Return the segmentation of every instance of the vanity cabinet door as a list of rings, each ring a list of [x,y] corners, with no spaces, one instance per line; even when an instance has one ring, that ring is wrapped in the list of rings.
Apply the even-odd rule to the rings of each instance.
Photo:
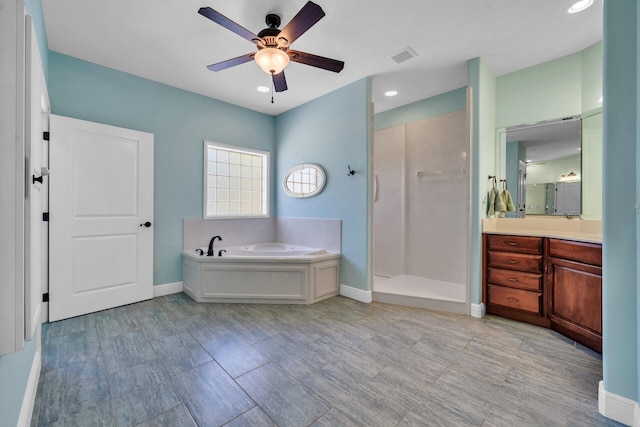
[[[602,255],[601,245],[555,239],[548,239],[548,270],[546,279],[549,296],[549,317],[551,324],[551,328],[576,341],[596,351],[602,352]]]

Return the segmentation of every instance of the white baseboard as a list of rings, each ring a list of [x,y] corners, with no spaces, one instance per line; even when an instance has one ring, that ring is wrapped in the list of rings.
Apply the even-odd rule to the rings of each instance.
[[[183,282],[173,282],[175,283],[170,283],[159,285],[154,286],[153,289],[154,294],[154,298],[176,293],[179,293],[183,291]]]
[[[41,352],[36,350],[27,385],[23,399],[22,405],[17,425],[19,427],[26,427],[30,426],[35,401],[36,397],[41,368]]]
[[[353,299],[360,302],[369,303],[373,302],[372,291],[368,291],[353,287],[342,284],[340,286],[340,295]]]
[[[606,417],[627,425],[636,427],[640,426],[640,410],[638,402],[628,398],[609,392],[604,389],[603,381],[599,381],[598,400],[598,407],[599,413]]]
[[[478,304],[473,304],[473,302],[470,306],[470,315],[475,318],[482,318],[485,316],[486,312],[486,306],[482,303]]]

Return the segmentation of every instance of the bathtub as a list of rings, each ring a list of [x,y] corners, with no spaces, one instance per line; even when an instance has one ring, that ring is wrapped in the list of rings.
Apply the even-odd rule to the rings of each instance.
[[[282,243],[260,243],[214,248],[215,256],[206,256],[207,247],[183,251],[183,279],[184,291],[195,300],[199,302],[257,303],[311,304],[339,294],[339,267],[341,254],[319,248],[314,248]],[[205,255],[200,255],[198,249],[202,249]],[[219,250],[224,250],[222,256],[218,256]]]

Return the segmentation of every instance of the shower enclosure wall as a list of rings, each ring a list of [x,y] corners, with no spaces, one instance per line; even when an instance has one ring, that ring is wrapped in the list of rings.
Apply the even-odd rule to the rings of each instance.
[[[377,131],[374,138],[374,189],[373,220],[374,264],[374,300],[411,305],[460,313],[468,313],[469,265],[470,184],[469,173],[469,131],[467,111],[462,110]]]

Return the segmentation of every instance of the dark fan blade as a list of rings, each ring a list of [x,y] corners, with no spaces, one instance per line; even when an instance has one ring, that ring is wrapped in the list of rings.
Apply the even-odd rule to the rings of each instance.
[[[288,90],[287,85],[285,77],[284,71],[283,71],[278,74],[273,74],[273,81],[276,93],[277,92],[282,92]]]
[[[212,71],[219,71],[238,65],[248,62],[254,59],[255,53],[250,53],[245,55],[234,58],[224,61],[207,66],[208,69]]]
[[[289,45],[292,43],[322,18],[325,14],[321,7],[309,0],[298,13],[282,30],[279,34],[278,38],[284,38],[288,41]]]
[[[292,61],[339,73],[344,67],[344,62],[299,51],[289,50],[288,53],[291,61]]]
[[[253,43],[255,39],[259,39],[258,36],[236,23],[232,21],[218,12],[208,7],[203,7],[198,10],[198,13],[217,23],[222,26],[244,38]]]

